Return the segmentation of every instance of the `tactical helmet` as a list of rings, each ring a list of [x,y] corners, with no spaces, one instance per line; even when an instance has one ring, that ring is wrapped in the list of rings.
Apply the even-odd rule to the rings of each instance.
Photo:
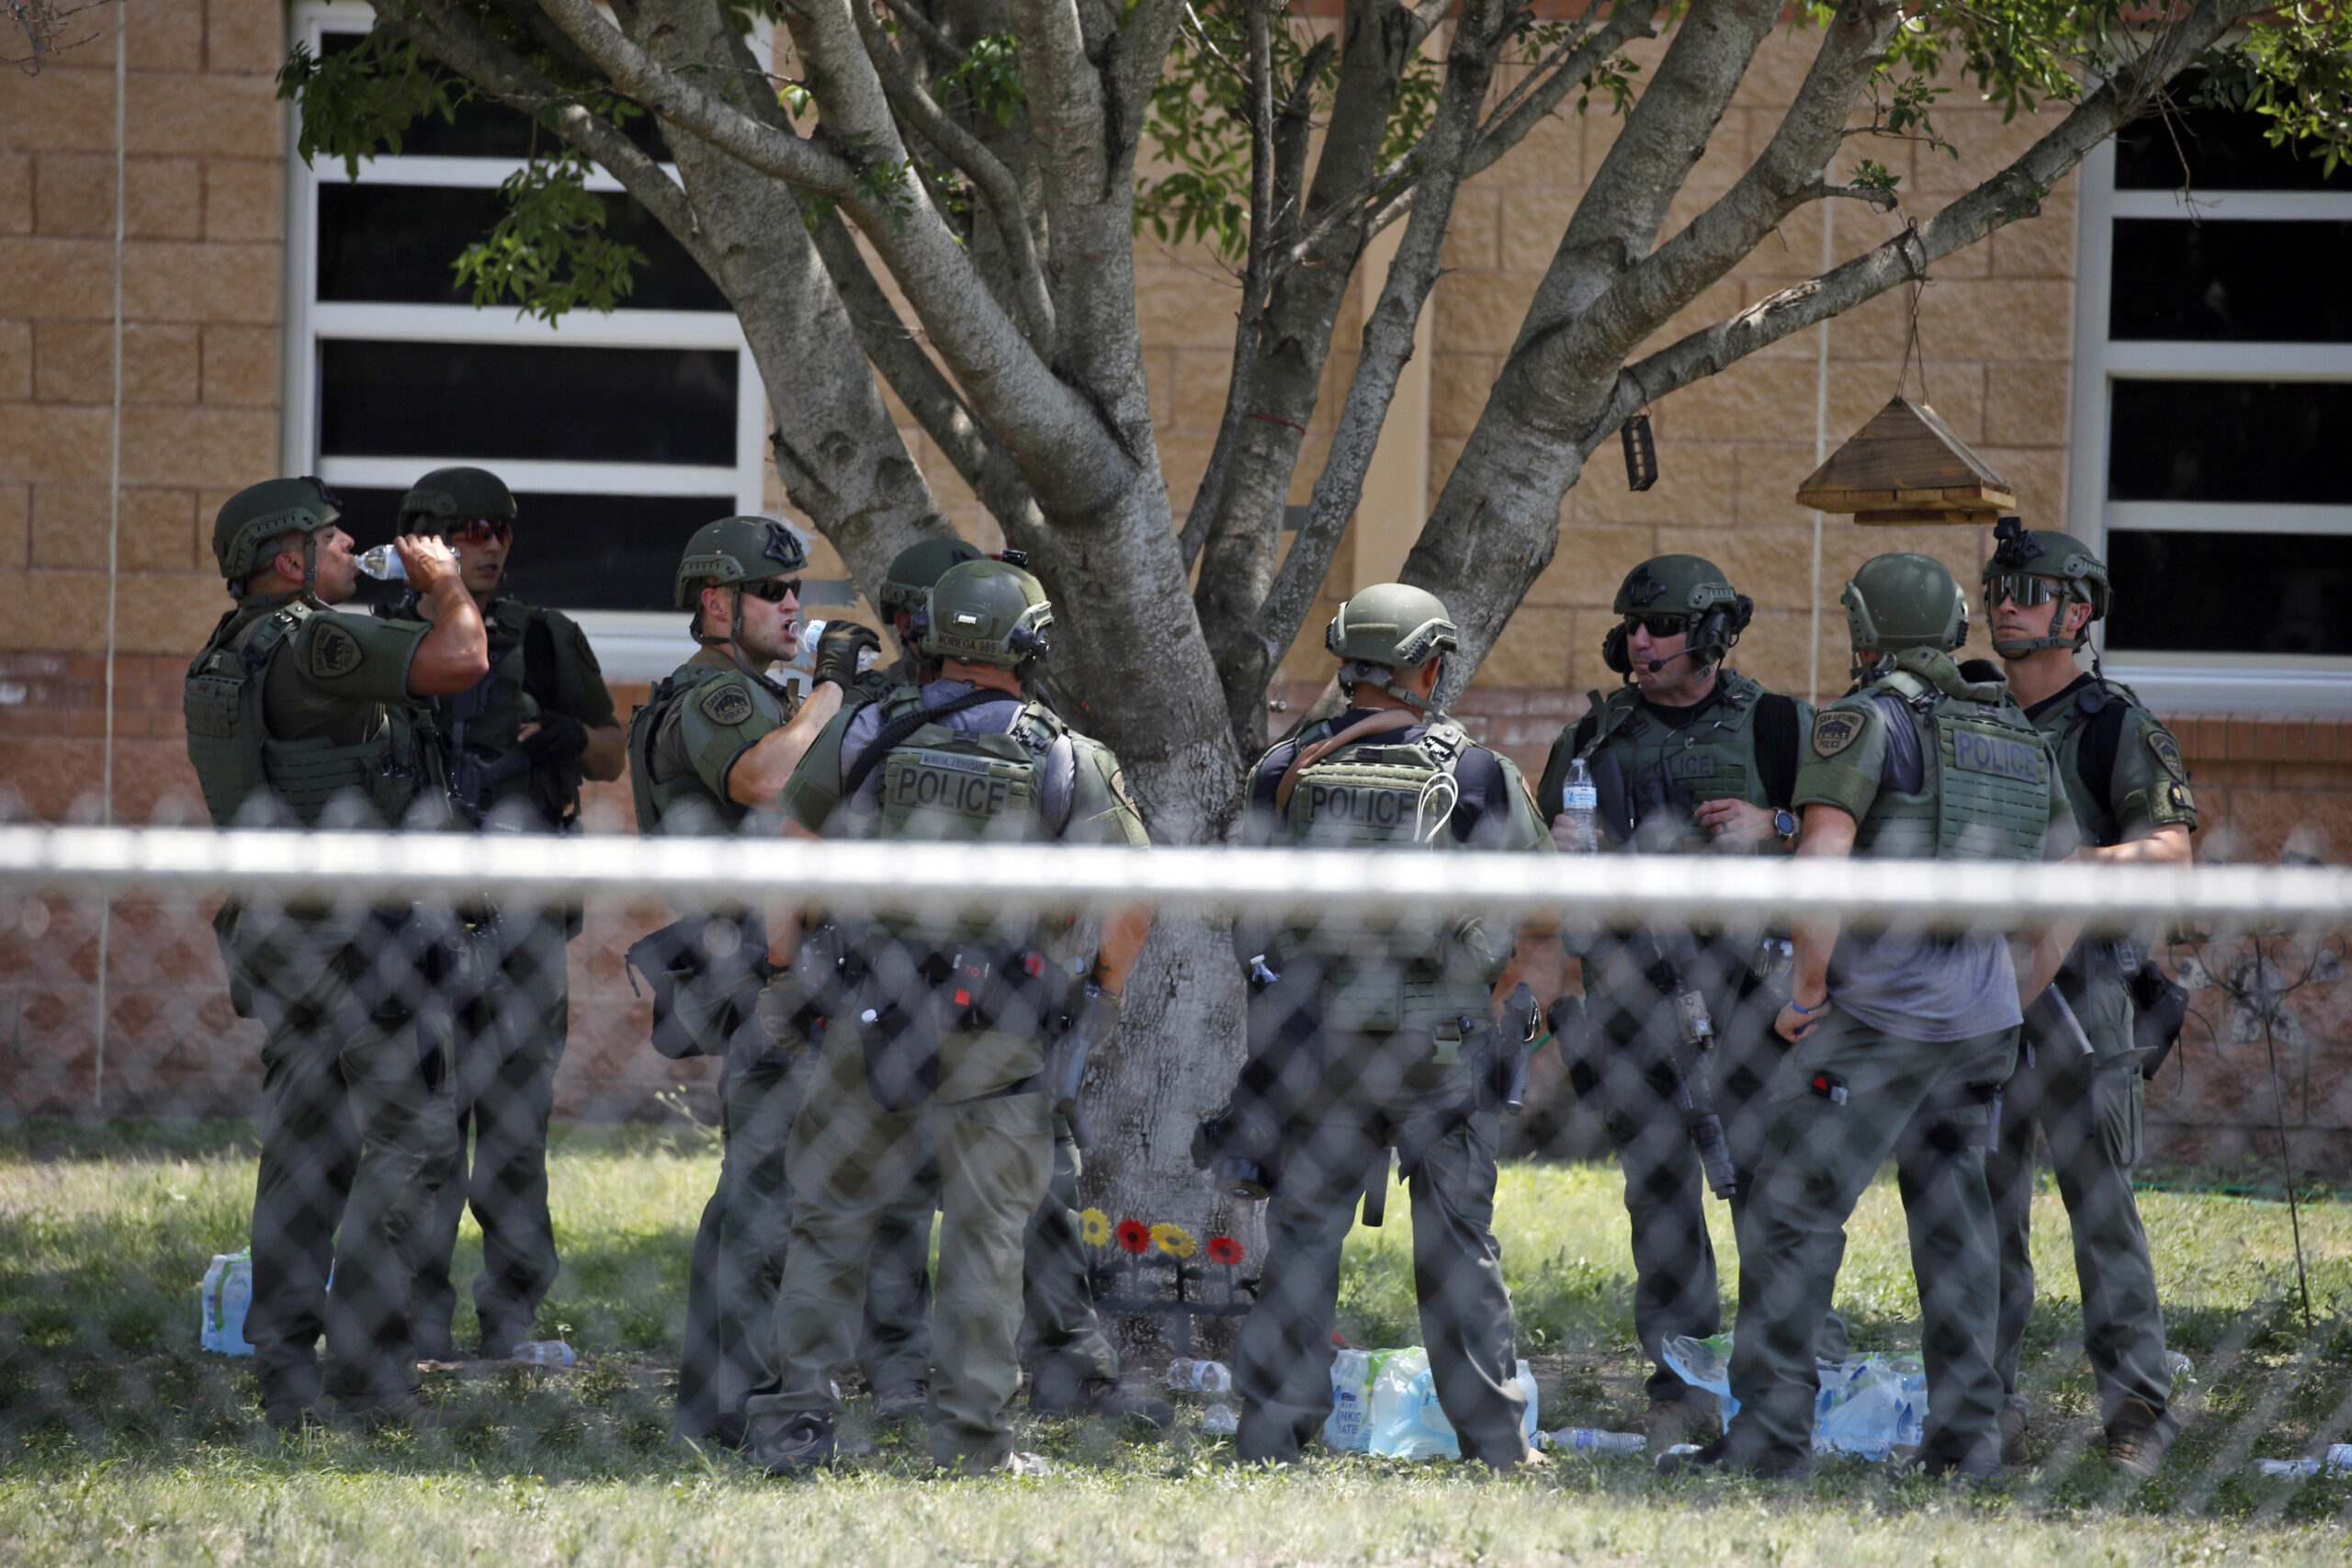
[[[927,538],[899,552],[890,563],[879,592],[879,610],[887,619],[901,610],[912,613],[922,610],[924,596],[948,569],[962,563],[984,558],[983,552],[963,540],[952,538]]]
[[[926,593],[912,633],[922,654],[1012,669],[1019,671],[1049,652],[1045,634],[1054,623],[1051,606],[1041,582],[1024,569],[998,559],[982,558],[960,562],[946,570]]]
[[[1399,669],[1417,668],[1440,653],[1459,648],[1458,628],[1441,600],[1424,589],[1395,582],[1368,587],[1342,604],[1326,630],[1326,648],[1345,661]]]
[[[1968,624],[1967,601],[1948,569],[1933,558],[1913,552],[1877,556],[1862,565],[1846,585],[1840,599],[1846,609],[1851,645],[1856,651],[1883,655],[1919,648],[1951,651],[1966,641]]]
[[[2088,626],[2107,615],[2111,603],[2110,582],[2105,563],[2084,542],[2064,532],[2025,529],[2019,517],[2002,517],[1995,526],[1996,548],[1981,571],[1988,615],[1999,593],[2024,606],[2055,598],[2052,624],[2053,633],[2072,602],[2089,604],[2090,618],[2074,635],[2050,635],[2030,639],[1995,642],[1996,652],[2017,658],[2047,647],[2080,648],[2089,640]],[[2041,579],[2055,584],[2054,590],[2041,590],[2025,579]]]
[[[311,476],[266,480],[236,492],[220,509],[213,531],[212,548],[223,577],[235,593],[257,572],[269,545],[288,532],[299,531],[309,536],[337,522],[341,514],[337,500],[322,480]],[[315,568],[305,562],[314,578]]]
[[[422,477],[400,502],[399,526],[402,532],[444,533],[457,522],[480,518],[501,519],[512,523],[518,515],[515,501],[505,483],[489,470],[471,467],[452,467],[435,470]]]
[[[802,570],[808,560],[807,548],[797,534],[781,522],[759,516],[729,516],[703,525],[689,538],[678,568],[673,587],[674,608],[688,611],[698,609],[700,588],[710,582],[731,585],[784,576]]]
[[[1612,608],[1623,620],[1603,637],[1603,662],[1615,672],[1631,677],[1632,664],[1628,643],[1633,617],[1677,615],[1689,617],[1688,648],[1699,666],[1722,660],[1748,625],[1755,610],[1752,599],[1738,593],[1720,569],[1701,557],[1671,554],[1644,561],[1629,573],[1619,589]]]

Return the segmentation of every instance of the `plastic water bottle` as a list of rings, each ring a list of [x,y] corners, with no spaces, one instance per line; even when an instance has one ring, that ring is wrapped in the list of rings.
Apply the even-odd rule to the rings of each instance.
[[[358,570],[373,580],[387,581],[406,581],[405,564],[390,544],[372,547],[361,553],[356,559]]]
[[[1219,1399],[1208,1406],[1203,1415],[1200,1428],[1204,1433],[1213,1435],[1229,1435],[1238,1431],[1238,1416],[1229,1404]]]
[[[1167,1387],[1177,1392],[1224,1394],[1232,1389],[1231,1369],[1220,1361],[1180,1358],[1170,1362],[1165,1380]]]
[[[1592,853],[1598,850],[1597,820],[1598,791],[1584,759],[1573,760],[1562,791],[1562,810],[1551,827],[1557,850],[1570,853]]]
[[[2284,1461],[2266,1459],[2257,1462],[2263,1474],[2309,1476],[2327,1472],[2352,1472],[2352,1443],[2338,1443],[2330,1446],[2324,1456]]]
[[[513,1360],[550,1368],[570,1368],[575,1364],[576,1357],[571,1347],[562,1339],[524,1342],[514,1347],[510,1354]]]
[[[1535,1434],[1535,1446],[1542,1450],[1566,1452],[1610,1453],[1632,1453],[1643,1451],[1647,1439],[1641,1434],[1616,1432],[1592,1428],[1570,1427]]]
[[[230,1355],[253,1355],[255,1348],[245,1339],[243,1325],[252,1299],[252,1269],[250,1250],[232,1255],[214,1255],[202,1280],[200,1292],[200,1344],[205,1350]]]

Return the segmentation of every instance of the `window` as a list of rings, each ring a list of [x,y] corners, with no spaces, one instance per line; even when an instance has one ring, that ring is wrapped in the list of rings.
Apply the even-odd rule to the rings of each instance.
[[[2083,176],[2070,517],[2075,531],[2103,542],[2118,604],[2103,633],[2108,667],[2161,709],[2352,713],[2352,300],[2340,285],[2352,247],[2352,168],[2324,178],[2318,163],[2265,144],[2259,118],[2192,107],[2173,121],[2139,123],[2085,162]]]
[[[608,231],[646,255],[629,297],[613,314],[574,311],[554,328],[502,305],[476,310],[450,266],[463,247],[486,234],[504,209],[497,186],[527,158],[537,130],[524,116],[479,101],[461,107],[455,122],[421,121],[398,156],[365,163],[355,180],[339,163],[290,164],[286,455],[289,471],[321,473],[345,500],[352,531],[364,546],[390,538],[399,499],[421,473],[447,464],[472,463],[496,470],[517,494],[523,527],[509,581],[517,594],[577,614],[614,679],[664,674],[693,650],[668,595],[684,539],[716,516],[763,509],[765,404],[741,333],[720,291],[646,210],[601,174],[590,185],[607,195]],[[351,46],[373,22],[368,7],[341,3],[299,8],[293,26],[315,51]],[[629,128],[642,147],[662,156],[660,130],[642,119]]]

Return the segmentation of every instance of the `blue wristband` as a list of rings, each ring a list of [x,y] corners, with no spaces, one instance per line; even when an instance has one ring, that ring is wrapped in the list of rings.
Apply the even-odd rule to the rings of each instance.
[[[1825,1010],[1829,1004],[1829,999],[1826,995],[1824,1001],[1812,1008],[1808,1008],[1794,1002],[1792,998],[1787,1005],[1791,1010],[1808,1016]]]

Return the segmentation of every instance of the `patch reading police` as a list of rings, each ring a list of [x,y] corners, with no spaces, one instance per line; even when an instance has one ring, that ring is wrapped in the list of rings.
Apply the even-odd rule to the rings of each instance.
[[[700,711],[712,722],[721,726],[730,727],[741,724],[752,715],[753,704],[751,695],[741,685],[730,681],[717,685],[699,701]]]
[[[1816,754],[1825,759],[1834,757],[1850,746],[1861,735],[1866,724],[1865,716],[1858,712],[1831,710],[1817,714],[1812,732],[1811,744]]]
[[[313,633],[311,646],[310,671],[314,677],[331,679],[346,675],[360,666],[365,657],[357,639],[349,632],[331,621],[321,620]]]
[[[2160,762],[2176,780],[2186,781],[2188,773],[2176,739],[2167,730],[2158,728],[2147,731],[2146,742]]]
[[[1958,769],[2034,784],[2043,782],[2044,752],[2039,744],[1966,729],[1951,730],[1953,764]]]

